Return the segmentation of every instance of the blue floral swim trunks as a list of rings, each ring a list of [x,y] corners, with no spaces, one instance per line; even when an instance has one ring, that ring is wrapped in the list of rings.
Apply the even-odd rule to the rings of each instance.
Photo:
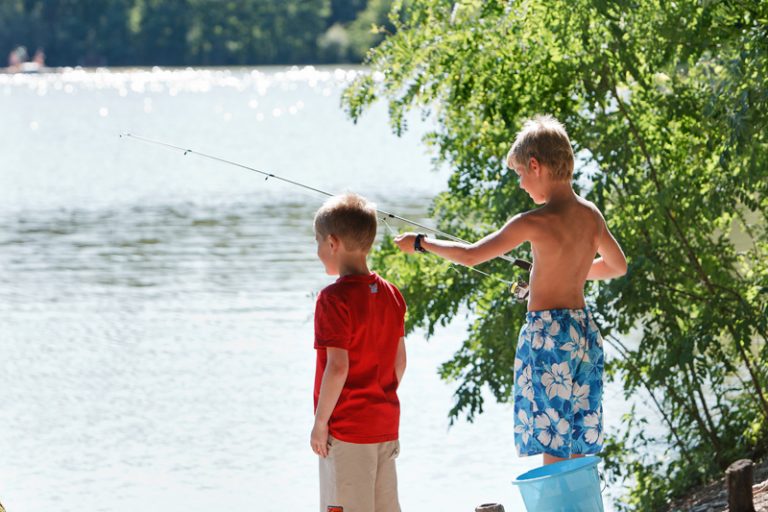
[[[576,454],[593,454],[601,451],[603,440],[602,402],[604,356],[602,339],[590,312],[586,309],[563,309],[528,312],[525,324],[520,332],[515,361],[514,409],[515,415],[514,437],[518,455],[526,456],[544,453],[563,458]]]

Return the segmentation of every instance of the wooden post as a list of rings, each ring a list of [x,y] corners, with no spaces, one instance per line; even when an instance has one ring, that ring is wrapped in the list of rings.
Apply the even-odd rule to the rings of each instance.
[[[504,508],[501,504],[491,503],[486,503],[488,504],[483,504],[476,507],[475,512],[505,512]]]
[[[728,495],[728,500],[729,512],[755,512],[753,500],[752,488],[753,482],[753,461],[746,459],[742,459],[731,464],[726,471],[726,484]]]

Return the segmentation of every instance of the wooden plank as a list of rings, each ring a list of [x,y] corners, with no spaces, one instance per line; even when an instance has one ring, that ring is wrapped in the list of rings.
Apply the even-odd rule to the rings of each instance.
[[[483,504],[475,508],[475,512],[505,512],[504,508],[501,504],[491,503]]]
[[[753,480],[753,462],[748,459],[741,459],[731,464],[727,469],[725,478],[728,495],[728,500],[729,512],[755,512],[752,490]]]

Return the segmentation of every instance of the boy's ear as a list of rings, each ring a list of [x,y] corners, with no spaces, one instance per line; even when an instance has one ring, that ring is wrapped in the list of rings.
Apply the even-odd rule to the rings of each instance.
[[[334,252],[339,248],[341,244],[340,240],[337,236],[333,234],[329,234],[327,238],[329,242],[331,250]]]
[[[531,157],[529,161],[529,165],[528,167],[530,171],[534,173],[537,177],[540,177],[541,173],[541,167],[538,161],[535,157]]]

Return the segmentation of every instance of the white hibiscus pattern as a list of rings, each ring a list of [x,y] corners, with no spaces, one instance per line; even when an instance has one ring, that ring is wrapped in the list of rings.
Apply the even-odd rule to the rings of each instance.
[[[562,345],[560,349],[564,351],[570,352],[570,359],[577,359],[586,362],[591,362],[586,351],[586,339],[582,336],[579,335],[575,328],[571,325],[569,332],[570,340]]]
[[[534,350],[538,350],[542,349],[551,351],[554,347],[555,341],[551,336],[537,332],[533,334],[532,339],[531,345]]]
[[[532,382],[532,373],[531,366],[527,365],[522,370],[519,374],[520,375],[517,381],[518,386],[520,391],[520,394],[533,403],[534,399],[534,394]]]
[[[538,350],[542,349],[550,351],[554,349],[555,343],[554,337],[559,333],[559,324],[556,322],[552,323],[549,328],[545,331],[543,323],[541,319],[536,319],[533,323],[532,327],[531,346],[534,350]]]
[[[565,400],[570,399],[572,387],[572,379],[568,362],[552,364],[550,370],[543,373],[541,380],[546,389],[547,396],[551,399],[557,396]]]
[[[589,384],[582,385],[575,383],[573,387],[573,397],[572,395],[573,411],[575,413],[581,410],[589,410],[589,400],[590,388]]]
[[[602,426],[598,412],[594,412],[584,416],[583,422],[584,426],[584,438],[588,444],[595,445],[595,444],[602,445],[603,441],[603,437]]]
[[[515,433],[521,435],[523,442],[526,446],[534,433],[534,427],[533,422],[531,419],[523,409],[519,410],[517,415],[518,419],[514,428]]]
[[[554,449],[558,449],[564,445],[564,436],[570,431],[570,423],[565,419],[560,417],[559,413],[553,408],[548,408],[542,413],[535,414],[534,422],[536,434],[536,439],[544,446]]]

